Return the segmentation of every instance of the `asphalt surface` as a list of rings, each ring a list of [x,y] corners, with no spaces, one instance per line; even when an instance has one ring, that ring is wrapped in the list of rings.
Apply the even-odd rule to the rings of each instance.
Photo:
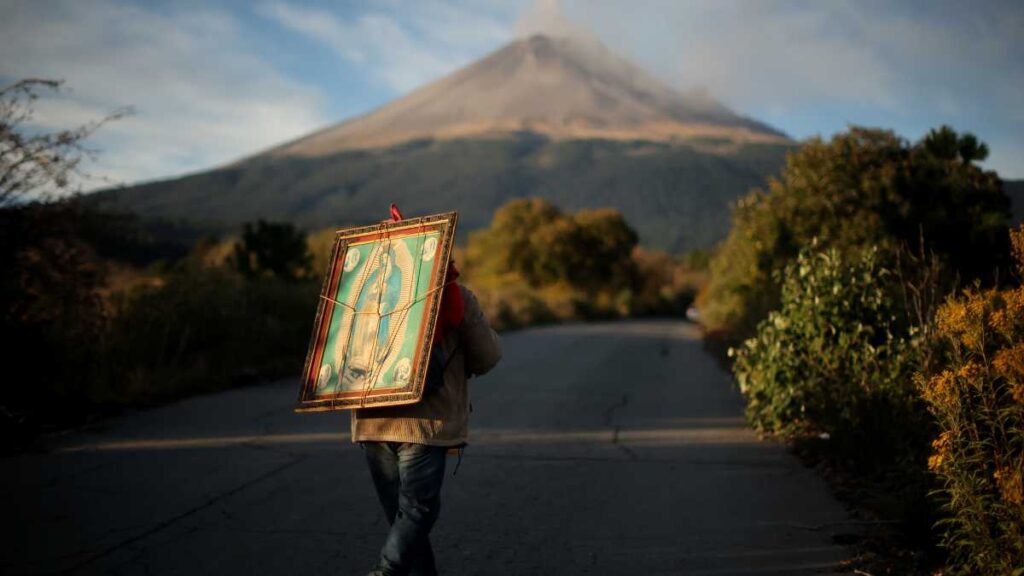
[[[669,320],[556,326],[504,335],[504,361],[490,374],[472,382],[471,442],[456,476],[450,476],[457,458],[449,458],[441,516],[432,536],[442,575],[649,575],[815,574],[836,572],[852,552],[834,543],[857,528],[815,473],[775,443],[760,441],[742,419],[742,403],[729,378],[703,350],[694,326]],[[293,414],[298,381],[287,381],[190,399],[108,421],[102,430],[66,436],[48,452],[0,459],[3,539],[0,568],[2,574],[363,575],[373,564],[387,528],[359,447],[348,442],[348,413]]]

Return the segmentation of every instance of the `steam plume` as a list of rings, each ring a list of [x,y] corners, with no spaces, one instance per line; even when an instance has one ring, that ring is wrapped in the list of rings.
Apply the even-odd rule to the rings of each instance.
[[[594,37],[585,30],[566,19],[563,13],[560,0],[534,0],[523,12],[516,23],[514,31],[517,37],[523,38],[538,34],[542,34],[557,37],[572,37],[584,39],[590,39]]]

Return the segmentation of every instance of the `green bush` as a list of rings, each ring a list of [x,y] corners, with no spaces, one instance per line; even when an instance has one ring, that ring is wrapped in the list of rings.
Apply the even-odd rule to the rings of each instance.
[[[735,357],[734,371],[747,401],[747,416],[757,429],[790,437],[826,433],[849,452],[904,448],[911,442],[902,433],[918,424],[924,411],[916,399],[911,379],[919,361],[919,341],[901,327],[901,314],[890,292],[894,279],[892,272],[881,264],[878,250],[869,249],[854,257],[844,257],[834,248],[821,250],[814,246],[801,252],[782,274],[781,307],[758,325],[757,335],[729,353]]]
[[[928,466],[942,482],[941,495],[945,517],[939,524],[943,532],[943,544],[949,551],[949,565],[954,574],[1024,575],[1024,286],[1008,290],[966,290],[962,296],[948,299],[938,313],[938,333],[948,345],[948,362],[934,373],[918,377],[922,394],[942,431],[934,441]],[[1012,233],[1019,271],[1024,274],[1024,227]]]
[[[903,563],[897,572],[922,570],[934,563],[932,526],[938,516],[928,495],[934,484],[926,471],[927,446],[935,427],[913,383],[913,373],[933,354],[929,330],[912,326],[909,318],[928,317],[927,293],[935,289],[934,274],[916,269],[931,269],[934,263],[913,261],[913,277],[902,263],[876,248],[845,256],[836,249],[813,246],[805,250],[781,273],[781,307],[760,323],[756,335],[729,353],[736,358],[733,368],[747,401],[747,417],[757,429],[785,437],[804,458],[821,465],[839,495],[849,500],[864,516],[886,522],[885,527],[873,532],[867,548]],[[913,556],[880,551],[877,546],[922,552]]]
[[[699,300],[703,321],[709,329],[729,333],[735,342],[749,337],[768,311],[778,307],[780,293],[776,275],[815,237],[823,247],[835,247],[843,254],[854,254],[871,245],[890,250],[905,245],[918,247],[923,239],[925,252],[934,252],[965,279],[992,280],[994,268],[1008,264],[1008,245],[1004,234],[1009,221],[1009,201],[996,174],[974,164],[986,156],[988,150],[971,134],[959,135],[946,126],[932,131],[913,146],[890,131],[853,127],[828,141],[812,138],[787,158],[786,167],[778,179],[770,179],[767,191],[755,190],[733,206],[733,227],[710,261],[710,280]]]

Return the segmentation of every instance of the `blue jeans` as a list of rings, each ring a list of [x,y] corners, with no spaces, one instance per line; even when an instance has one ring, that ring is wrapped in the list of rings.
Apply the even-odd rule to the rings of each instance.
[[[440,512],[440,493],[445,471],[446,448],[412,443],[380,442],[362,442],[377,493],[391,527],[380,554],[379,568],[384,574],[433,576],[437,574],[432,547],[428,536]]]

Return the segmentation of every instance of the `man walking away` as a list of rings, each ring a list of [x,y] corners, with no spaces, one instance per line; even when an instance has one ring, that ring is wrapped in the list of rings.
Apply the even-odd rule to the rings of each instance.
[[[351,420],[352,440],[363,445],[376,491],[391,527],[380,553],[378,566],[370,572],[370,576],[433,576],[437,574],[433,552],[428,536],[440,512],[440,493],[444,475],[446,454],[450,448],[463,448],[467,442],[469,409],[468,378],[488,372],[501,358],[500,340],[487,322],[473,293],[455,282],[459,274],[452,262],[443,292],[441,306],[423,398],[417,404],[353,410]]]

